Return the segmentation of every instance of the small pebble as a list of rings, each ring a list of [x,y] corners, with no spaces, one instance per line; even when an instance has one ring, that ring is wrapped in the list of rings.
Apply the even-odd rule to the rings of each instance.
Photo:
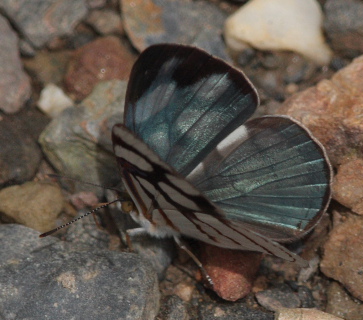
[[[195,285],[193,284],[181,283],[176,285],[174,293],[181,299],[186,302],[190,301],[192,297],[193,292],[195,289]]]
[[[42,111],[48,115],[53,118],[59,114],[65,109],[72,106],[74,104],[73,100],[66,95],[61,88],[53,84],[48,84],[41,92],[40,97],[38,101],[38,106]]]
[[[41,182],[28,182],[21,185],[13,186],[0,190],[0,210],[10,221],[14,221],[39,231],[40,232],[46,232],[55,227],[55,222],[57,217],[61,212],[64,206],[64,198],[61,190],[57,185]]]
[[[345,320],[343,319],[335,316],[316,309],[303,309],[305,308],[294,309],[282,308],[276,312],[275,320]]]
[[[256,293],[256,298],[259,304],[266,308],[268,310],[272,311],[276,311],[282,308],[297,308],[301,306],[301,302],[298,296],[289,286],[285,285],[279,285],[281,286],[261,291]]]
[[[262,254],[256,252],[232,250],[230,249],[221,248],[203,243],[200,247],[201,255],[201,261],[207,273],[213,281],[213,290],[223,299],[230,301],[235,301],[244,297],[250,292],[262,258]]]

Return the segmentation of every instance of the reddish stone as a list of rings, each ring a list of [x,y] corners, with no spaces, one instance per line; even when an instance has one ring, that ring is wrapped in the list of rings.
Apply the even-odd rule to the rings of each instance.
[[[126,80],[129,76],[131,69],[136,58],[129,50],[122,46],[120,40],[112,35],[107,37],[100,38],[78,49],[75,53],[74,57],[70,62],[65,79],[65,85],[68,92],[74,95],[76,99],[81,100],[91,93],[95,85],[99,82],[114,79]]]
[[[324,256],[320,266],[322,271],[325,275],[338,281],[355,297],[363,301],[363,252],[362,248],[363,238],[363,218],[359,216],[351,215],[344,222],[337,225],[330,234],[330,237],[324,246]]]
[[[246,296],[250,292],[262,258],[262,254],[254,252],[225,249],[205,244],[201,248],[201,261],[206,271],[211,278],[214,284],[213,290],[223,299],[231,301],[235,301]]]
[[[351,208],[355,212],[359,214],[363,214],[363,159],[354,159],[354,160],[347,162],[343,164],[338,168],[338,172],[335,178],[334,183],[334,198],[346,207]]]
[[[332,282],[329,287],[327,291],[327,301],[326,312],[340,317],[344,319],[355,320],[361,320],[363,312],[363,303],[356,299],[352,298],[346,290],[340,285],[336,282]]]
[[[363,214],[363,198],[362,194],[363,182],[363,175],[357,173],[362,172],[363,158],[363,97],[362,93],[363,83],[363,55],[353,61],[350,65],[336,73],[331,80],[323,80],[315,86],[293,96],[289,99],[279,108],[277,113],[287,114],[298,120],[311,130],[314,135],[325,147],[333,166],[338,167],[338,175],[333,187],[334,191],[333,198],[357,213]]]
[[[350,160],[352,155],[356,155],[359,158],[363,158],[363,97],[362,93],[363,83],[363,55],[353,61],[350,65],[336,73],[331,80],[324,80],[320,82],[315,86],[295,95],[290,98],[278,109],[278,113],[289,115],[298,120],[308,127],[312,132],[326,148],[331,161],[336,166]]]

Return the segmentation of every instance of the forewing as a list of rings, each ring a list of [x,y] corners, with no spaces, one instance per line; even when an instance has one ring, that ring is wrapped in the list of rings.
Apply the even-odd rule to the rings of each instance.
[[[140,214],[148,218],[154,209],[171,210],[183,210],[183,208],[187,208],[192,211],[203,211],[211,214],[222,215],[217,213],[214,205],[202,195],[200,191],[195,188],[186,180],[177,173],[172,167],[167,164],[142,141],[135,136],[132,132],[121,124],[114,126],[112,134],[114,150],[123,180],[131,196],[135,203]],[[178,225],[173,227],[178,230]]]
[[[311,135],[306,129],[288,117],[278,116],[255,118],[241,126],[223,140],[219,144],[195,169],[186,179],[226,213],[228,219],[241,227],[246,227],[277,241],[291,241],[305,234],[316,224],[325,210],[330,200],[331,168],[323,148]]]
[[[203,195],[199,190],[178,174],[175,170],[165,163],[144,143],[129,130],[120,124],[113,127],[113,141],[116,158],[121,170],[123,180],[140,214],[142,214],[154,224],[157,229],[167,226],[184,235],[221,247],[242,250],[250,250],[268,253],[289,261],[295,262],[302,266],[307,266],[307,262],[282,246],[255,232],[250,230],[245,226],[231,223],[220,209]]]
[[[125,105],[125,126],[131,130],[164,160],[184,176],[190,173],[194,168],[210,151],[214,149],[218,142],[243,123],[252,115],[258,104],[258,96],[252,85],[243,74],[223,61],[216,58],[197,48],[179,45],[163,45],[151,46],[142,53],[133,68],[129,81]]]

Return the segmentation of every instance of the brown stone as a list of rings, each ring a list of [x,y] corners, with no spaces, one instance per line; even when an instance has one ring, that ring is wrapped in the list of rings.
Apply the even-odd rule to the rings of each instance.
[[[361,320],[363,312],[363,303],[358,300],[353,298],[349,295],[345,289],[336,282],[333,282],[329,287],[327,293],[327,303],[326,312],[345,319],[350,320]]]
[[[70,62],[65,79],[65,85],[68,92],[75,96],[76,99],[81,100],[91,93],[94,87],[98,82],[115,79],[125,80],[128,79],[132,66],[136,58],[128,49],[122,46],[120,40],[112,35],[107,37],[100,38],[78,49],[75,53],[74,57]]]
[[[300,308],[291,309],[289,308],[282,308],[276,313],[275,318],[275,320],[330,320],[345,320],[343,319],[324,312],[316,309]]]
[[[362,248],[363,238],[363,218],[359,216],[351,215],[344,222],[336,226],[330,234],[329,239],[324,246],[324,255],[320,266],[322,271],[325,275],[338,281],[355,297],[363,301],[363,252]]]
[[[356,159],[344,163],[338,168],[338,172],[335,178],[333,187],[334,195],[335,200],[336,200],[353,211],[359,214],[363,214],[363,159]]]
[[[28,182],[21,185],[17,185],[2,189],[0,193],[0,214],[10,222],[16,222],[37,230],[41,232],[49,231],[49,229],[53,229],[55,226],[56,219],[64,207],[64,198],[61,190],[57,185],[41,182]]]
[[[291,97],[278,109],[278,113],[289,115],[298,120],[308,127],[312,132],[326,148],[330,159],[335,167],[336,166],[354,158],[363,158],[363,97],[362,93],[363,83],[363,56],[359,56],[349,65],[335,74],[331,80],[323,80],[314,87],[310,88]]]

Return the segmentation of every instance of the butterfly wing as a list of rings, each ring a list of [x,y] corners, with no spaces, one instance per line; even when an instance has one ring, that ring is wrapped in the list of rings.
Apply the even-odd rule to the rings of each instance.
[[[282,246],[255,232],[242,225],[236,226],[227,219],[225,214],[213,203],[206,198],[202,193],[167,164],[142,141],[137,138],[132,132],[122,125],[114,125],[113,132],[114,151],[122,174],[122,178],[129,193],[138,209],[138,214],[151,223],[150,227],[157,226],[158,235],[175,235],[180,233],[217,246],[234,249],[258,251],[274,255],[286,260],[295,262],[304,267],[308,265],[306,261],[291,252]]]
[[[143,52],[136,63],[131,74],[125,105],[125,125],[116,125],[113,134],[115,153],[122,172],[123,180],[141,215],[163,234],[170,234],[174,231],[223,247],[267,252],[288,260],[304,264],[303,260],[268,238],[279,240],[290,240],[302,235],[318,220],[329,200],[330,167],[320,146],[307,131],[291,120],[281,117],[271,117],[270,121],[254,120],[243,125],[254,111],[258,103],[256,91],[243,74],[222,61],[196,48],[177,45],[156,45]],[[316,172],[320,172],[318,180],[310,179]],[[310,204],[317,190],[317,203]],[[282,185],[284,180],[288,181],[288,187]]]
[[[254,88],[243,74],[223,61],[216,58],[199,49],[187,46],[162,44],[150,47],[143,52],[135,64],[131,73],[126,98],[124,124],[142,140],[164,160],[184,176],[188,175],[199,162],[217,145],[220,140],[242,124],[252,115],[258,104],[258,97]]]
[[[216,148],[185,178],[200,190],[214,203],[226,213],[227,218],[237,226],[245,226],[276,241],[283,242],[290,241],[302,236],[312,228],[322,216],[330,200],[331,168],[322,146],[311,135],[308,130],[290,118],[281,116],[270,116],[254,119],[241,126],[220,142]]]

